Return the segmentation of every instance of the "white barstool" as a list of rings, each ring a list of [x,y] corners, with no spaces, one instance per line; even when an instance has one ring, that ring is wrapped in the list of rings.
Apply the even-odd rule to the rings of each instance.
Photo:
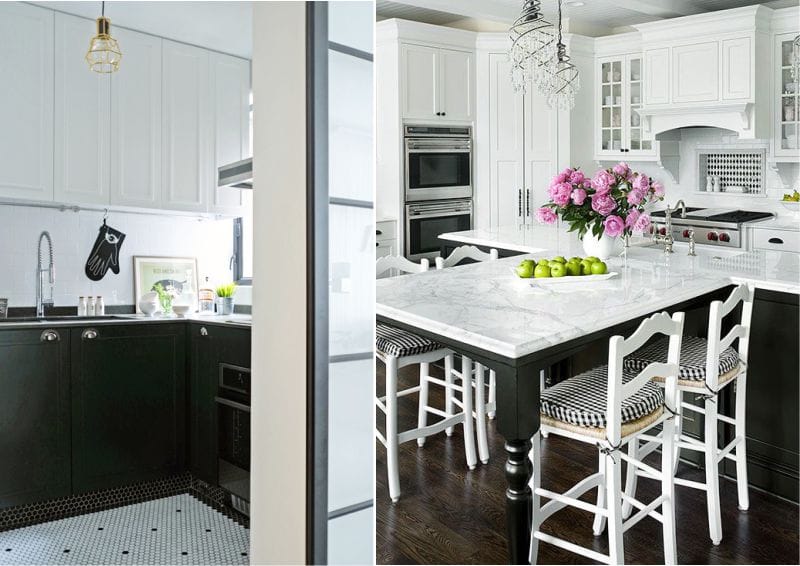
[[[476,426],[478,453],[481,462],[485,464],[489,462],[488,436],[486,418],[494,419],[496,411],[496,372],[490,369],[488,383],[486,379],[486,368],[477,362],[468,367],[462,358],[462,372],[457,372],[451,367],[445,367],[445,377],[455,375],[463,380],[463,373],[468,373],[472,375],[472,382],[475,393],[475,408],[474,415]],[[464,245],[454,249],[447,258],[439,257],[435,258],[436,269],[442,269],[456,266],[467,259],[479,262],[498,260],[498,250],[492,249],[487,253],[472,245]],[[420,426],[424,425],[425,413],[437,411],[427,405],[428,393],[424,388],[420,398],[419,412]],[[445,392],[445,414],[451,414],[453,410],[452,394]],[[452,428],[445,432],[452,435]],[[485,399],[488,394],[488,403]]]
[[[643,321],[628,339],[616,335],[610,339],[608,364],[566,379],[541,393],[541,430],[534,435],[531,453],[533,472],[531,481],[533,514],[530,559],[532,564],[536,564],[539,541],[546,542],[605,564],[624,564],[623,533],[646,516],[653,517],[662,523],[665,564],[675,564],[677,559],[674,508],[673,457],[674,425],[672,408],[676,407],[678,363],[684,315],[678,312],[671,318],[665,313],[659,313]],[[579,482],[562,494],[541,488],[541,431],[597,446],[599,451],[599,471]],[[601,534],[608,522],[609,555],[603,554],[539,530],[545,520],[566,506],[572,506],[595,514],[593,529],[595,535]],[[661,495],[645,505],[621,490],[621,461],[626,460],[629,467],[644,470],[661,480]],[[624,358],[656,334],[665,334],[669,338],[668,363],[650,363],[638,373],[624,369]],[[655,469],[636,458],[624,453],[622,448],[641,438],[663,442],[661,471]],[[635,515],[623,521],[622,508],[623,500],[639,510]],[[597,505],[580,500],[581,495],[598,487]],[[645,434],[660,424],[665,432],[663,439]],[[650,380],[657,375],[668,376],[663,388]],[[542,496],[551,501],[540,506]]]
[[[708,339],[684,336],[680,360],[678,395],[679,399],[675,464],[682,448],[702,452],[705,460],[705,483],[676,478],[674,484],[706,491],[709,532],[713,545],[719,545],[722,536],[718,465],[726,458],[735,461],[739,508],[746,511],[749,507],[745,432],[747,360],[754,291],[745,285],[739,285],[725,301],[711,302],[708,329]],[[666,344],[661,340],[643,348],[626,360],[626,366],[634,370],[656,361],[666,359]],[[704,415],[704,439],[699,440],[682,433],[682,419],[683,409]],[[735,413],[733,418],[720,414],[717,402],[719,391],[733,383],[736,390]],[[725,336],[721,337],[722,319],[741,303],[741,318]],[[734,438],[723,448],[718,447],[718,423],[733,425],[735,429]],[[638,476],[650,477],[637,469],[636,473],[627,472],[626,493],[632,496],[635,492]],[[657,448],[657,444],[646,444],[640,448],[634,441],[629,445],[631,454],[639,454],[643,458]],[[704,400],[703,408],[683,401],[683,393],[699,394]],[[738,339],[738,351],[732,345]],[[627,506],[622,512],[631,513]]]
[[[376,406],[385,413],[386,420],[386,436],[382,435],[376,426],[375,435],[387,450],[387,469],[390,496],[393,502],[397,501],[401,493],[399,479],[398,448],[400,444],[416,439],[420,441],[427,437],[459,424],[463,424],[466,459],[469,469],[474,469],[477,462],[475,446],[473,420],[465,415],[473,415],[472,387],[463,380],[459,383],[430,377],[430,364],[444,359],[446,367],[452,367],[453,352],[432,340],[379,322],[376,326],[376,355],[386,366],[386,395],[375,398]],[[438,414],[443,418],[430,426],[424,423],[416,428],[400,432],[398,428],[398,399],[409,394],[426,391],[430,381],[444,386],[451,397],[454,392],[461,395],[461,400],[455,399],[455,403],[461,408],[460,412],[447,415],[441,410]],[[419,265],[401,257],[388,256],[376,260],[376,277],[391,269],[404,273],[420,273],[428,270],[429,262],[425,258]],[[420,364],[420,385],[397,391],[398,369],[413,364]],[[467,358],[466,363],[472,364]]]

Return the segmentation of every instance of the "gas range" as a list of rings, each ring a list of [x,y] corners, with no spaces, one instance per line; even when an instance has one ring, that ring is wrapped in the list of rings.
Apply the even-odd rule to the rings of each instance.
[[[774,214],[767,212],[746,211],[728,208],[709,208],[687,207],[685,217],[681,217],[679,213],[672,213],[672,235],[674,240],[688,242],[690,229],[694,230],[694,238],[697,243],[728,247],[741,248],[743,244],[741,231],[744,224],[772,218]],[[665,211],[656,211],[651,214],[654,225],[651,229],[651,233],[656,230],[662,235],[666,235],[666,225],[661,219],[665,218]]]

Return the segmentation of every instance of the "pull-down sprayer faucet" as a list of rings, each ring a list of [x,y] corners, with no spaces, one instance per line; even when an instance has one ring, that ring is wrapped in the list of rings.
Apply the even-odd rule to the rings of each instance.
[[[53,289],[55,281],[55,274],[52,239],[48,231],[43,231],[40,235],[38,243],[37,263],[36,278],[37,276],[36,299],[36,317],[43,317],[45,307],[51,307],[54,305],[53,296]],[[42,246],[43,240],[47,240],[49,262],[47,268],[43,267],[43,259]],[[49,285],[49,298],[45,300],[44,295],[45,280],[43,275],[47,274],[47,281]]]

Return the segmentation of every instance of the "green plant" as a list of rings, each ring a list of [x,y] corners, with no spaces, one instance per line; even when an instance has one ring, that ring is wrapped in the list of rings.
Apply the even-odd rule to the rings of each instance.
[[[231,283],[223,285],[217,287],[216,292],[217,296],[221,298],[229,298],[234,296],[237,287],[236,283]]]

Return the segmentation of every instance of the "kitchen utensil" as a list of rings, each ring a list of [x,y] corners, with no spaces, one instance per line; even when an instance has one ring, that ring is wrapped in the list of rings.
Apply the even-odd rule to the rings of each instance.
[[[721,190],[721,181],[719,176],[714,176],[713,179],[713,191],[716,192],[720,192]]]
[[[713,180],[712,176],[707,176],[706,179],[706,192],[713,192]]]
[[[178,318],[183,318],[189,313],[191,309],[191,305],[185,304],[173,304],[172,308],[173,312],[177,315]]]
[[[158,300],[158,294],[155,292],[148,292],[141,296],[138,302],[138,306],[140,311],[147,316],[153,316],[160,308]]]

